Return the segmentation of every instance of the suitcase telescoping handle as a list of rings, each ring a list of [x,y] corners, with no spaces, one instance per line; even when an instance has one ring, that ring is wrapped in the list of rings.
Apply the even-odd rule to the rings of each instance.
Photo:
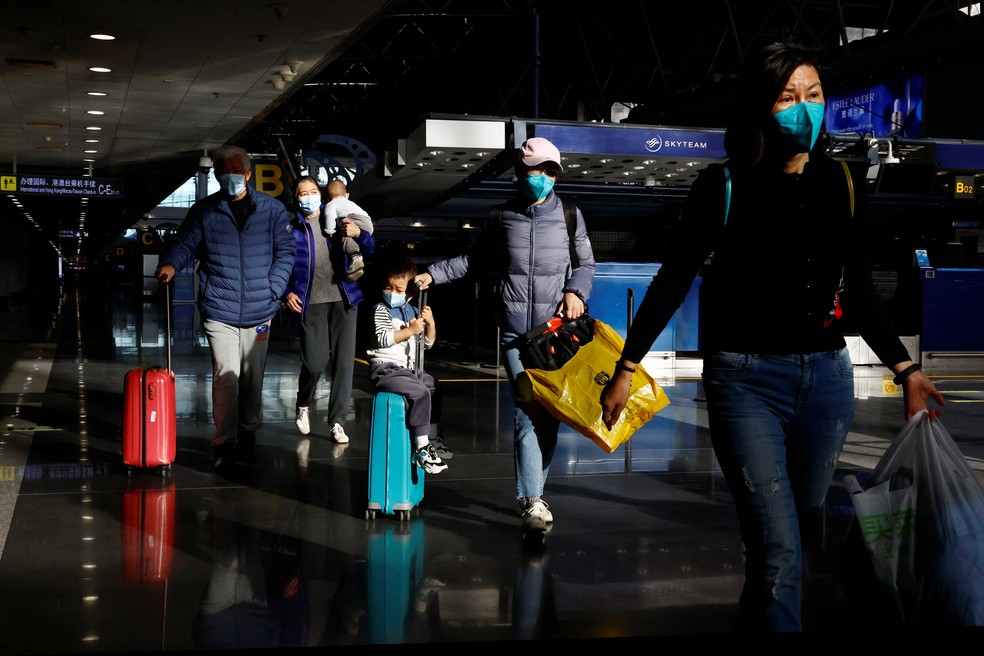
[[[424,370],[423,364],[424,362],[424,351],[423,344],[426,327],[425,331],[418,336],[416,343],[416,372],[419,379],[423,380]],[[420,289],[421,283],[417,281],[416,285],[418,292],[418,308],[421,313],[426,304],[427,291]]]
[[[164,309],[165,317],[165,340],[167,363],[167,370],[173,377],[171,345],[171,281],[161,281],[165,291],[165,305]]]

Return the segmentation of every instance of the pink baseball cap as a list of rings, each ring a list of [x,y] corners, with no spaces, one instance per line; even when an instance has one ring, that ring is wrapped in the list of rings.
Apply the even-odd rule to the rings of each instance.
[[[528,167],[534,167],[548,161],[556,164],[562,173],[563,171],[560,152],[550,141],[545,138],[539,137],[534,137],[525,141],[522,145],[520,151],[520,161]]]

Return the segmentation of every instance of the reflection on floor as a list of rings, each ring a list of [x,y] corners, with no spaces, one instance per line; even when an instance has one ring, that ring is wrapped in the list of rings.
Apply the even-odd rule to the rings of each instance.
[[[444,435],[455,452],[448,471],[426,478],[424,501],[405,522],[386,515],[367,522],[367,442],[371,401],[364,362],[356,365],[356,390],[346,427],[352,443],[334,445],[323,417],[315,412],[309,460],[299,463],[293,405],[299,361],[295,342],[275,334],[268,360],[263,411],[266,423],[258,434],[256,464],[241,464],[224,476],[213,474],[210,445],[210,359],[182,308],[176,308],[173,368],[177,373],[178,455],[170,477],[141,472],[128,477],[119,459],[123,372],[133,367],[164,362],[162,319],[156,303],[133,304],[91,288],[67,287],[64,302],[45,317],[42,303],[12,310],[0,342],[0,414],[0,601],[5,653],[36,654],[172,651],[214,648],[283,648],[410,643],[489,649],[515,640],[731,640],[742,573],[742,548],[730,499],[709,444],[698,371],[680,361],[669,371],[653,366],[672,403],[613,455],[567,428],[562,432],[545,495],[557,520],[543,541],[524,540],[515,509],[510,398],[498,367],[461,362],[453,352],[433,352],[428,367],[445,385]],[[901,426],[901,400],[878,369],[858,369],[857,418],[829,497],[823,524],[809,554],[804,597],[805,625],[814,638],[883,631],[877,612],[845,594],[839,566],[852,510],[840,480],[846,472],[867,473]],[[984,379],[974,376],[936,380],[952,402],[947,409],[947,427],[977,470],[981,472]]]

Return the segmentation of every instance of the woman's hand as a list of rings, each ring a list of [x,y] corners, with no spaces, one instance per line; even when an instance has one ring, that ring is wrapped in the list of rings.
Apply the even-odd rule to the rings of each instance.
[[[342,236],[353,238],[357,238],[362,232],[360,228],[352,221],[348,219],[344,219],[341,221],[342,229]]]
[[[923,409],[927,409],[930,418],[942,416],[942,411],[936,408],[927,408],[927,398],[932,397],[940,407],[945,404],[945,399],[932,382],[920,369],[907,376],[901,383],[904,397],[905,416],[907,421]]]
[[[303,311],[303,306],[300,298],[293,292],[289,292],[286,298],[286,304],[289,309],[294,312],[299,314]]]
[[[603,389],[600,401],[602,408],[602,420],[608,430],[613,429],[626,405],[630,391],[632,372],[625,369],[617,368],[612,378]]]
[[[422,290],[426,290],[433,284],[433,280],[432,276],[428,273],[422,273],[415,276],[414,283],[418,289]]]
[[[585,305],[581,298],[572,292],[566,292],[554,315],[562,317],[566,319],[574,319],[579,317],[585,313]]]

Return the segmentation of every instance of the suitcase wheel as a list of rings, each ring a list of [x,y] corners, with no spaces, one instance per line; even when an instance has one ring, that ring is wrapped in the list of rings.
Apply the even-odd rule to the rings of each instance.
[[[365,518],[368,522],[375,519],[375,510],[373,509],[367,509],[365,513]]]

